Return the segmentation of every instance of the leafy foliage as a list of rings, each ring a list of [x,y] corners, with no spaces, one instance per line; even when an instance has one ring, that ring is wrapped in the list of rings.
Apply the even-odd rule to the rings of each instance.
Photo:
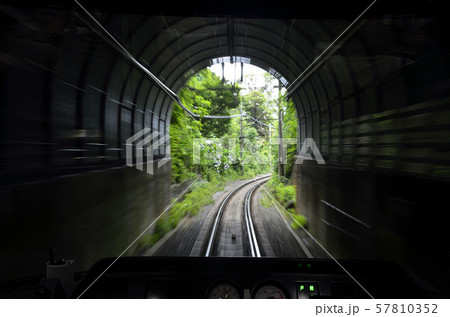
[[[216,75],[208,69],[203,69],[189,80],[185,89],[182,90],[182,100],[192,100],[192,108],[196,110],[199,115],[229,115],[232,109],[236,109],[239,101],[238,92],[239,88],[225,82],[222,82],[221,78]],[[207,137],[218,138],[222,137],[228,130],[231,119],[222,119],[218,120],[202,119],[201,123],[203,127],[203,136]]]
[[[268,183],[268,187],[269,187],[271,192],[277,200],[282,206],[286,208],[288,203],[292,201],[295,201],[295,186],[291,185],[286,185],[282,182],[280,177],[276,174],[274,174],[271,178]]]
[[[181,182],[193,176],[193,163],[192,153],[193,139],[201,137],[201,123],[186,115],[186,114],[182,108],[175,106],[172,111],[170,135],[172,164],[172,183]],[[190,105],[183,100],[183,104],[190,106]]]
[[[277,157],[277,150],[270,145],[270,136],[277,137],[276,128],[269,132],[268,127],[256,122],[249,117],[214,120],[205,118],[196,120],[188,115],[182,108],[175,104],[172,111],[170,133],[172,165],[172,182],[179,183],[200,174],[203,179],[181,201],[174,203],[170,211],[157,221],[154,231],[141,240],[141,249],[151,246],[165,234],[176,227],[183,217],[196,215],[202,207],[212,202],[212,195],[223,187],[224,183],[231,180],[252,178],[269,170],[269,161],[276,167]],[[278,106],[281,105],[285,112],[283,127],[285,137],[296,137],[297,122],[294,106],[283,99],[274,99],[267,87],[273,86],[273,77],[265,76],[266,88],[252,89],[244,96],[239,95],[240,87],[224,82],[208,69],[204,69],[188,80],[186,87],[179,92],[180,99],[187,108],[199,116],[214,115],[230,115],[239,113],[238,107],[259,121],[268,125],[274,120]],[[269,187],[278,201],[286,206],[295,200],[295,187],[284,185],[276,175],[269,181]],[[196,138],[214,138],[214,142],[204,140],[199,143],[200,149],[199,164],[194,164],[193,149]],[[288,158],[293,158],[296,151],[295,147],[288,150]],[[298,218],[299,223],[305,220],[292,209],[292,216]],[[241,129],[244,135],[241,140]]]
[[[148,248],[152,246],[163,236],[170,231],[175,228],[182,219],[187,216],[195,216],[200,211],[202,207],[207,205],[213,202],[212,197],[215,192],[223,189],[223,182],[219,182],[217,179],[209,182],[203,181],[193,185],[192,191],[185,195],[184,199],[173,204],[173,205],[168,214],[164,215],[157,220],[154,231],[150,234],[146,235],[140,242],[140,248]]]
[[[289,216],[288,220],[291,220],[291,225],[294,229],[306,226],[307,221],[304,215],[297,213],[295,209],[296,195],[296,190],[295,186],[291,185],[285,185],[277,174],[273,174],[266,187],[271,195],[261,199],[260,201],[263,206],[268,207],[275,202],[273,201],[271,197],[277,201],[283,208]]]
[[[224,136],[228,131],[230,127],[231,119],[224,119],[216,120],[206,119],[196,120],[187,115],[181,107],[175,105],[172,112],[170,133],[171,139],[172,171],[172,182],[181,182],[191,177],[193,173],[210,174],[206,169],[213,167],[204,161],[197,165],[193,165],[193,149],[194,139],[205,137],[219,138]],[[179,93],[180,98],[184,105],[194,113],[201,116],[210,115],[229,115],[232,110],[236,107],[238,96],[234,95],[233,86],[222,82],[220,78],[209,70],[204,69],[191,78],[187,83],[186,87]],[[224,161],[222,157],[220,164],[222,173],[229,166],[229,162]]]
[[[272,117],[269,115],[274,111],[263,93],[258,90],[255,90],[250,92],[242,97],[242,102],[244,111],[259,121],[267,125],[270,125]],[[249,120],[250,125],[257,131],[260,136],[264,136],[267,135],[267,126],[266,128],[262,125],[252,120]]]
[[[283,137],[288,138],[297,138],[298,122],[297,116],[297,112],[293,103],[292,100],[288,102],[283,98],[284,107],[283,124]],[[287,162],[285,166],[285,174],[287,177],[291,175],[295,161],[295,156],[297,152],[297,144],[288,146],[287,152]]]
[[[247,117],[215,120],[210,119],[194,120],[184,113],[180,107],[175,106],[172,115],[171,127],[172,177],[172,182],[181,182],[190,177],[195,173],[199,173],[210,179],[217,174],[228,176],[246,173],[259,173],[266,172],[268,168],[270,150],[268,129]],[[191,78],[179,94],[183,104],[193,112],[201,116],[210,115],[227,115],[239,113],[237,105],[242,104],[244,112],[249,113],[263,122],[268,122],[273,111],[269,106],[265,95],[260,91],[252,91],[241,98],[237,93],[240,88],[222,82],[220,78],[208,69],[204,69]],[[222,139],[220,143],[201,143],[200,164],[193,164],[193,140],[200,137]],[[241,153],[240,138],[242,121],[244,142],[243,153]],[[231,144],[227,140],[237,140]],[[219,147],[221,151],[220,154],[216,154]]]

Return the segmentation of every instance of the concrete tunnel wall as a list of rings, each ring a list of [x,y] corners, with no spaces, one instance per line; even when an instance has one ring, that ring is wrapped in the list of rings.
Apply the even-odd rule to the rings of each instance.
[[[0,124],[1,151],[0,178],[0,235],[2,242],[0,248],[0,280],[45,274],[49,248],[54,248],[56,257],[73,258],[76,262],[76,270],[86,270],[100,258],[119,255],[167,207],[170,197],[171,171],[169,162],[158,169],[155,162],[153,175],[125,165],[125,140],[144,127],[151,127],[153,131],[166,131],[164,115],[156,112],[153,101],[147,101],[152,84],[92,33],[86,34],[85,29],[77,30],[71,15],[66,12],[42,11],[22,12],[32,19],[36,29],[7,16],[2,16],[1,42],[4,49],[0,66],[1,93]],[[133,255],[138,245],[134,244],[125,255]],[[156,160],[161,156],[161,152],[155,151]]]
[[[372,79],[357,82],[358,89],[346,97],[319,104],[318,111],[313,111],[307,116],[300,115],[300,135],[314,138],[327,164],[319,165],[313,160],[295,166],[298,211],[306,216],[310,232],[337,258],[375,258],[393,261],[399,263],[444,292],[449,293],[449,277],[450,257],[446,247],[450,241],[447,234],[450,217],[447,211],[447,196],[450,191],[449,172],[449,143],[450,103],[448,81],[450,61],[445,49],[441,49],[415,63],[404,63],[388,76],[376,76]],[[326,65],[318,73],[330,71]],[[328,67],[333,68],[335,61],[331,60]]]
[[[0,268],[3,278],[21,278],[45,273],[49,247],[53,248],[56,256],[75,260],[75,271],[86,270],[101,258],[118,256],[132,243],[167,206],[170,198],[170,163],[156,169],[155,175],[151,175],[132,168],[120,167],[61,177],[44,181],[17,185],[0,189],[0,199],[2,203],[2,212],[0,228],[2,242]],[[137,242],[123,255],[134,255],[139,245]]]

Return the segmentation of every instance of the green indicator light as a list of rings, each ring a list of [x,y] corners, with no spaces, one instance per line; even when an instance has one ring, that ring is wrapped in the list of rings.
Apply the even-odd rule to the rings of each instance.
[[[311,264],[308,263],[306,266],[309,268],[311,267]]]
[[[298,263],[298,267],[302,267],[302,263]]]
[[[304,290],[305,286],[304,288],[304,285],[301,285],[300,287],[300,291]]]
[[[309,289],[311,292],[314,292],[314,287],[315,286],[311,285],[310,284]]]

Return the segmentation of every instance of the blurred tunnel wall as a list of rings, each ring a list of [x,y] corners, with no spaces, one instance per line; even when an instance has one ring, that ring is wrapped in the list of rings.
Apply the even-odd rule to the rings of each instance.
[[[1,210],[2,211],[0,229],[2,242],[0,268],[2,279],[13,278],[21,278],[45,273],[49,247],[55,251],[56,258],[75,259],[75,271],[86,270],[101,258],[118,256],[131,244],[168,205],[170,190],[170,164],[156,170],[155,176],[131,168],[121,167],[63,176],[41,181],[20,184],[0,188]],[[134,255],[139,245],[137,242],[124,255]]]
[[[447,18],[426,14],[433,1],[381,1],[371,10],[367,20],[341,48],[291,96],[298,110],[299,122],[299,145],[307,138],[313,138],[327,163],[324,167],[309,161],[297,166],[298,210],[306,215],[312,232],[338,257],[371,257],[395,259],[427,277],[434,271],[432,279],[440,284],[439,279],[449,265],[449,253],[440,247],[449,242],[445,234],[446,210],[437,207],[448,191],[449,165],[449,47]],[[1,103],[0,124],[2,197],[8,202],[2,216],[3,236],[10,241],[22,241],[25,234],[36,236],[42,231],[30,225],[32,233],[10,229],[9,223],[20,227],[28,210],[36,219],[59,218],[62,206],[51,202],[60,200],[48,190],[63,180],[72,179],[60,195],[74,213],[96,210],[89,215],[99,223],[111,220],[111,227],[122,232],[126,226],[114,227],[129,217],[140,220],[141,211],[113,211],[114,217],[109,218],[108,200],[124,201],[151,186],[150,198],[165,201],[170,178],[168,168],[157,170],[161,175],[142,175],[137,171],[125,168],[125,140],[145,127],[163,133],[168,133],[172,100],[114,49],[85,22],[86,16],[72,3],[67,6],[55,4],[39,7],[2,8],[1,31]],[[266,2],[256,10],[252,3],[242,2],[235,6],[202,3],[199,8],[190,3],[183,7],[165,7],[158,16],[135,1],[102,6],[94,0],[88,9],[125,48],[173,91],[177,92],[191,75],[221,57],[241,57],[277,76],[287,87],[335,39],[368,4],[363,1],[297,1]],[[97,237],[100,244],[105,244],[119,234],[111,230]],[[194,13],[203,17],[175,16],[164,14],[178,10],[180,15]],[[52,231],[44,242],[58,239]],[[32,195],[34,185],[37,193],[45,191],[47,195]],[[12,194],[20,186],[26,194]],[[92,258],[110,255],[99,251]],[[130,231],[139,228],[135,220]],[[89,171],[97,171],[94,181]],[[152,214],[162,206],[157,202]],[[83,204],[77,209],[78,195]],[[163,148],[156,155],[166,155]]]
[[[448,41],[442,41],[443,19],[415,20],[411,17],[384,19],[378,27],[370,21],[360,28],[354,37],[332,56],[298,93],[301,106],[299,113],[299,138],[314,138],[327,164],[319,165],[313,160],[296,166],[298,211],[307,217],[309,231],[337,258],[376,258],[396,261],[448,294],[450,282],[450,254],[446,246],[450,243],[448,232],[449,215],[447,197],[450,192],[450,62]],[[328,94],[320,92],[314,82],[320,78],[325,81]]]
[[[53,248],[57,257],[73,258],[76,262],[76,270],[85,270],[102,257],[117,256],[168,206],[170,191],[170,163],[154,169],[153,176],[125,165],[125,140],[145,127],[166,133],[166,113],[159,112],[160,101],[147,99],[160,91],[151,92],[152,85],[126,61],[108,46],[65,8],[58,10],[32,7],[28,9],[8,7],[1,14],[0,97],[0,140],[1,144],[0,183],[0,234],[1,240],[0,279],[26,276],[45,273],[45,264],[48,259],[48,249]],[[155,161],[165,154],[163,148],[155,151]],[[132,255],[136,249],[136,244],[124,255]]]

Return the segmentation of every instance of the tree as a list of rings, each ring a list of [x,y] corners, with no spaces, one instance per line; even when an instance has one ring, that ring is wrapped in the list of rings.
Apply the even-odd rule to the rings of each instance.
[[[297,112],[294,104],[292,100],[286,101],[284,94],[281,99],[283,110],[283,138],[297,138],[298,125]],[[292,172],[295,160],[295,156],[297,153],[297,144],[293,144],[288,146],[286,155],[285,176],[289,178]]]
[[[170,133],[171,139],[172,173],[172,182],[181,182],[187,178],[194,172],[202,172],[202,166],[195,166],[193,163],[193,142],[195,138],[220,138],[227,134],[230,127],[231,119],[212,119],[204,118],[199,120],[193,118],[186,114],[182,108],[175,104],[172,112]],[[234,94],[239,87],[234,87],[227,83],[223,83],[219,77],[206,68],[189,79],[185,87],[179,93],[180,98],[184,105],[194,113],[200,116],[213,115],[229,115],[231,110],[236,109],[239,96]],[[226,162],[222,165],[226,166]]]
[[[237,108],[239,101],[239,87],[236,87],[226,82],[222,82],[221,78],[208,69],[203,69],[191,78],[188,82],[186,87],[183,91],[186,98],[193,100],[192,105],[194,109],[201,110],[200,115],[222,115],[226,116],[230,114],[230,110]],[[206,137],[213,137],[220,138],[227,132],[230,124],[230,119],[211,120],[206,118],[201,120],[203,128],[203,135]]]

